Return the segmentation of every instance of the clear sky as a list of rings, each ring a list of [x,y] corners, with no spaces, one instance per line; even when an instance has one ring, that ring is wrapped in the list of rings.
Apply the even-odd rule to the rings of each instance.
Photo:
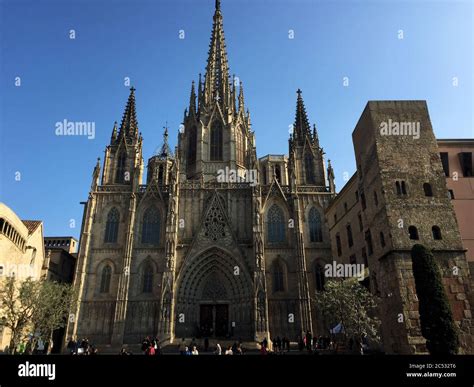
[[[134,1],[90,0],[77,1],[0,0],[0,166],[0,198],[23,219],[39,219],[44,221],[46,235],[79,235],[82,213],[80,202],[87,199],[93,167],[108,143],[114,120],[120,121],[129,92],[123,79],[129,76],[136,91],[139,128],[144,136],[144,163],[161,143],[163,126],[168,122],[172,148],[176,143],[178,128],[189,100],[190,83],[205,69],[215,0]],[[311,123],[317,123],[321,144],[335,169],[338,191],[344,186],[344,172],[350,177],[355,169],[351,134],[368,100],[399,99],[427,99],[435,134],[440,138],[472,138],[474,127],[474,42],[473,1],[334,1],[284,0],[221,0],[230,71],[242,80],[256,135],[258,156],[288,153],[288,128],[294,120],[297,88],[301,88]],[[63,120],[96,122],[96,134],[93,140],[78,136],[55,136],[55,123]],[[75,39],[70,39],[70,30],[75,30]],[[344,87],[344,77],[348,77],[349,85]],[[184,31],[184,39],[180,39],[180,30]]]

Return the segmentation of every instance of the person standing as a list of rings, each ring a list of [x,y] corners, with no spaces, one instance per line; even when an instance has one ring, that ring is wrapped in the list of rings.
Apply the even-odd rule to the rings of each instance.
[[[199,355],[199,353],[196,346],[193,346],[193,349],[191,353],[193,355]]]
[[[222,355],[222,349],[219,343],[217,343],[216,348],[215,354],[218,355]]]

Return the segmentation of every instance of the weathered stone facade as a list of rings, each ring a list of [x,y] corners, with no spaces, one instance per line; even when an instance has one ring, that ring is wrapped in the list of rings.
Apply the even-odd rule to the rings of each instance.
[[[357,173],[340,193],[327,211],[333,243],[333,253],[343,261],[348,261],[347,257],[354,255],[363,262],[365,254],[370,274],[371,290],[382,298],[379,313],[382,320],[382,333],[384,350],[389,353],[418,353],[426,350],[419,323],[418,304],[413,277],[410,250],[415,243],[421,243],[433,250],[434,257],[441,269],[444,283],[455,321],[460,329],[462,352],[473,353],[473,329],[469,299],[472,293],[470,283],[471,279],[452,204],[449,197],[436,141],[425,101],[371,101],[367,105],[353,133],[353,139],[357,164]],[[389,122],[420,124],[419,133],[387,134],[381,131],[382,124]],[[348,245],[344,228],[351,223],[354,241],[353,248]],[[356,206],[356,210],[346,212],[344,203],[350,203],[349,207]],[[356,220],[355,213],[361,214],[361,221]],[[342,252],[337,250],[340,243]]]
[[[307,330],[317,331],[316,312],[310,294],[315,294],[317,263],[321,260],[329,261],[331,256],[329,233],[324,221],[324,210],[335,195],[334,177],[330,165],[326,169],[316,130],[310,127],[300,91],[298,91],[294,132],[290,139],[289,156],[267,156],[257,160],[255,138],[245,104],[242,84],[229,77],[220,5],[217,0],[206,72],[203,82],[199,77],[197,92],[193,81],[190,98],[174,155],[167,145],[167,129],[161,150],[148,161],[147,184],[143,185],[142,137],[139,132],[135,109],[135,91],[132,87],[120,128],[115,124],[100,176],[100,162],[95,168],[89,198],[85,208],[76,279],[80,299],[74,322],[69,325],[68,336],[88,337],[93,343],[114,346],[139,343],[144,336],[157,335],[164,341],[177,337],[210,336],[239,338],[252,341],[279,335],[293,340]],[[233,173],[247,177],[235,179]]]

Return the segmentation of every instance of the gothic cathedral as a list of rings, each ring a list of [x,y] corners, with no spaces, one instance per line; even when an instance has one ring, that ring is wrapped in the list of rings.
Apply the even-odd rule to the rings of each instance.
[[[335,195],[334,176],[330,164],[326,167],[316,128],[310,126],[300,89],[297,94],[294,130],[289,139],[289,155],[268,155],[257,159],[255,135],[245,103],[242,83],[230,77],[224,34],[220,1],[216,0],[210,47],[205,76],[191,85],[190,99],[174,153],[168,147],[168,132],[166,128],[162,149],[148,160],[145,185],[141,134],[138,127],[134,87],[130,92],[120,127],[114,125],[102,169],[99,160],[94,170],[90,194],[85,206],[75,284],[79,293],[79,304],[69,327],[69,334],[87,338],[98,344],[116,346],[139,343],[144,336],[155,335],[168,342],[181,337],[213,337],[260,341],[265,337],[286,336],[292,340],[306,331],[321,332],[320,318],[314,302],[315,291],[323,286],[324,276],[321,262],[332,260],[330,239],[324,212]]]

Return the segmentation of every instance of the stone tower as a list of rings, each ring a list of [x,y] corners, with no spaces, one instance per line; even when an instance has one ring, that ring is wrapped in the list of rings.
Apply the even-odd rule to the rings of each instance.
[[[419,321],[418,304],[412,271],[411,248],[417,242],[431,249],[442,272],[443,281],[455,321],[460,329],[461,351],[468,351],[472,346],[472,324],[470,307],[468,299],[470,275],[458,229],[456,218],[449,198],[439,152],[425,101],[369,101],[353,133],[353,139],[357,165],[357,182],[360,208],[373,291],[382,298],[380,310],[384,348],[387,353],[414,353],[426,351],[425,340],[422,336]]]

